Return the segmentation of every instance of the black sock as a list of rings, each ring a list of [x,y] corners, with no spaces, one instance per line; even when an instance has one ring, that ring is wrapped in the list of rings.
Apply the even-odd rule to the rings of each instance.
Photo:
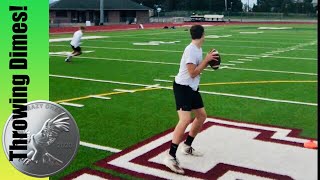
[[[171,143],[171,145],[169,153],[172,157],[176,157],[176,152],[178,148],[178,145],[173,143]]]
[[[191,137],[189,134],[185,142],[184,143],[189,146],[191,146],[192,143],[194,139],[194,137]]]

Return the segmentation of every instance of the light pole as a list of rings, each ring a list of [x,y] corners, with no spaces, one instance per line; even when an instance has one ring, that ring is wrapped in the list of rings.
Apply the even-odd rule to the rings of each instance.
[[[100,0],[100,25],[103,25],[104,21],[104,0]]]
[[[227,0],[225,0],[225,11],[227,11]]]
[[[160,21],[159,18],[159,13],[161,12],[161,8],[159,7],[157,8],[158,18],[158,23]]]

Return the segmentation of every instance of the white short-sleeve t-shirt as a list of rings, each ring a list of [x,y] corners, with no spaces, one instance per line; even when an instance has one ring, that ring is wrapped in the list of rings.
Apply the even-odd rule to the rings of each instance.
[[[189,73],[187,68],[187,64],[191,63],[196,65],[197,66],[201,63],[202,59],[202,48],[199,48],[195,45],[191,43],[185,48],[185,49],[181,59],[180,65],[179,72],[175,78],[175,82],[178,84],[190,86],[195,92],[198,88],[200,80],[200,75],[199,75],[194,78],[191,77]]]
[[[80,46],[80,42],[83,35],[82,31],[80,30],[79,30],[75,32],[73,36],[72,40],[70,44],[76,48],[79,46]]]

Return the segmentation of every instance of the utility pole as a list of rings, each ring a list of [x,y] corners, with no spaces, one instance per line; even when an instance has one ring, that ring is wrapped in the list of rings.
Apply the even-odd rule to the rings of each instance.
[[[225,0],[225,11],[227,11],[227,0]]]
[[[103,25],[104,21],[104,0],[100,0],[100,25]]]

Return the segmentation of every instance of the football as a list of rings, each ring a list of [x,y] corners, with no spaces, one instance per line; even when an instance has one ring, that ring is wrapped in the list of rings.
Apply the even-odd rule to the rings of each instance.
[[[221,57],[218,53],[218,59],[217,60],[219,61],[212,60],[211,62],[210,60],[208,64],[212,67],[210,68],[213,68],[215,70],[217,70],[219,68],[221,61]],[[212,49],[210,52],[212,51],[217,53],[219,52],[215,49]]]

